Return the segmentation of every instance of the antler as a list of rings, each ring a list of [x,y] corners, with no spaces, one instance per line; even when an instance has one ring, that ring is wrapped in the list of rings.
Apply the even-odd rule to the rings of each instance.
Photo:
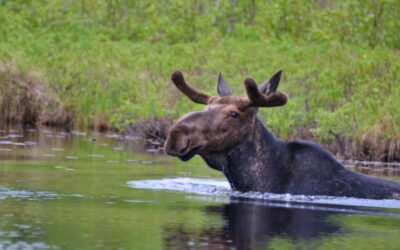
[[[249,101],[247,105],[248,107],[252,106],[253,107],[271,107],[282,106],[286,104],[288,99],[286,95],[283,93],[278,91],[271,94],[267,96],[267,95],[262,94],[259,90],[255,81],[251,78],[246,78],[244,82],[244,83]]]
[[[186,82],[181,71],[174,71],[171,76],[171,79],[175,86],[184,94],[190,99],[194,102],[202,104],[207,104],[211,96],[208,95],[194,88],[188,84]]]

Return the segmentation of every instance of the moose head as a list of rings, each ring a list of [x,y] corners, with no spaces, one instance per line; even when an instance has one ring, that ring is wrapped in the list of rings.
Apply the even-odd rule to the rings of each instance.
[[[284,93],[276,91],[281,77],[281,71],[278,72],[258,87],[256,83],[252,78],[246,78],[244,84],[247,96],[232,96],[230,89],[220,73],[218,78],[217,89],[219,96],[210,96],[190,86],[185,80],[181,71],[175,71],[171,76],[172,81],[179,90],[194,102],[206,105],[203,110],[189,113],[177,120],[171,128],[167,139],[165,143],[165,151],[170,155],[178,157],[182,160],[187,161],[197,154],[203,156],[228,150],[240,142],[243,137],[253,133],[256,118],[256,114],[259,107],[274,107],[286,105],[287,97]]]

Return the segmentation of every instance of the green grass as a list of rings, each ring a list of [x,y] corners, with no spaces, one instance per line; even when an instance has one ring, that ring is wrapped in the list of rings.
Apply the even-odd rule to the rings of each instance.
[[[290,99],[286,107],[260,110],[260,116],[271,130],[283,139],[304,138],[335,145],[331,149],[340,153],[378,159],[400,159],[399,151],[400,115],[398,111],[400,90],[399,78],[400,66],[400,21],[398,16],[400,5],[398,1],[310,1],[251,1],[238,3],[232,8],[230,1],[221,1],[217,9],[214,1],[155,1],[148,2],[75,0],[71,1],[1,1],[0,9],[0,65],[3,69],[13,67],[23,75],[34,74],[46,88],[47,93],[62,101],[64,109],[73,111],[75,126],[87,126],[101,122],[108,122],[121,129],[144,118],[171,116],[176,118],[187,112],[197,110],[202,107],[192,103],[174,88],[169,77],[173,70],[183,70],[189,82],[207,93],[216,94],[215,87],[218,73],[222,72],[236,95],[244,95],[243,80],[249,76],[261,82],[280,69],[284,71],[280,89],[289,94]]]

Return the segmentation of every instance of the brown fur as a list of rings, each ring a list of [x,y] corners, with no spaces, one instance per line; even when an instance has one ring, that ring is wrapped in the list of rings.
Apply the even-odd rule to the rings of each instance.
[[[200,149],[206,153],[212,153],[221,151],[234,145],[237,140],[243,135],[252,130],[253,124],[253,119],[255,116],[254,108],[250,108],[243,110],[240,109],[244,101],[242,97],[229,97],[217,97],[213,98],[210,103],[206,105],[202,111],[193,112],[185,115],[175,122],[171,128],[171,132],[167,139],[165,146],[167,152],[179,156],[184,155],[196,148]],[[238,117],[233,117],[232,114],[234,112],[238,113]],[[202,119],[197,119],[200,115]],[[179,151],[185,148],[187,150]]]
[[[201,111],[189,113],[178,119],[171,128],[170,133],[165,144],[165,149],[168,154],[180,157],[184,160],[195,153],[215,153],[232,147],[242,136],[247,134],[253,130],[257,111],[256,107],[271,107],[284,105],[287,101],[286,95],[280,92],[275,92],[268,96],[260,92],[254,80],[250,78],[245,79],[245,85],[248,96],[234,96],[226,95],[231,92],[220,74],[217,88],[223,97],[209,96],[195,89],[185,82],[183,75],[180,71],[175,71],[171,77],[174,84],[187,96],[194,102],[206,104],[205,108]],[[273,83],[268,81],[263,86],[263,92],[268,88],[267,84]],[[280,71],[279,74],[278,82],[280,78]],[[275,90],[277,86],[274,86]]]

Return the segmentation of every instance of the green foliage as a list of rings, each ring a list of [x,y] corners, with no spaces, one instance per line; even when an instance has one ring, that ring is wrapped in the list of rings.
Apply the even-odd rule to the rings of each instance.
[[[349,0],[343,1],[325,0],[311,1],[303,0],[299,1],[289,0],[268,1],[264,0],[240,1],[183,0],[139,1],[118,0],[110,1],[76,0],[69,1],[53,0],[44,1],[2,1],[0,6],[2,29],[4,36],[16,37],[23,30],[30,34],[52,36],[55,41],[62,42],[66,37],[73,41],[81,40],[87,36],[100,36],[106,40],[118,41],[122,40],[175,43],[180,42],[196,42],[202,39],[222,39],[227,36],[245,39],[275,38],[282,39],[287,36],[293,37],[300,40],[312,42],[336,41],[350,43],[355,45],[382,46],[393,48],[400,48],[400,20],[398,16],[400,9],[400,2],[396,0]],[[67,46],[72,43],[62,43]]]

